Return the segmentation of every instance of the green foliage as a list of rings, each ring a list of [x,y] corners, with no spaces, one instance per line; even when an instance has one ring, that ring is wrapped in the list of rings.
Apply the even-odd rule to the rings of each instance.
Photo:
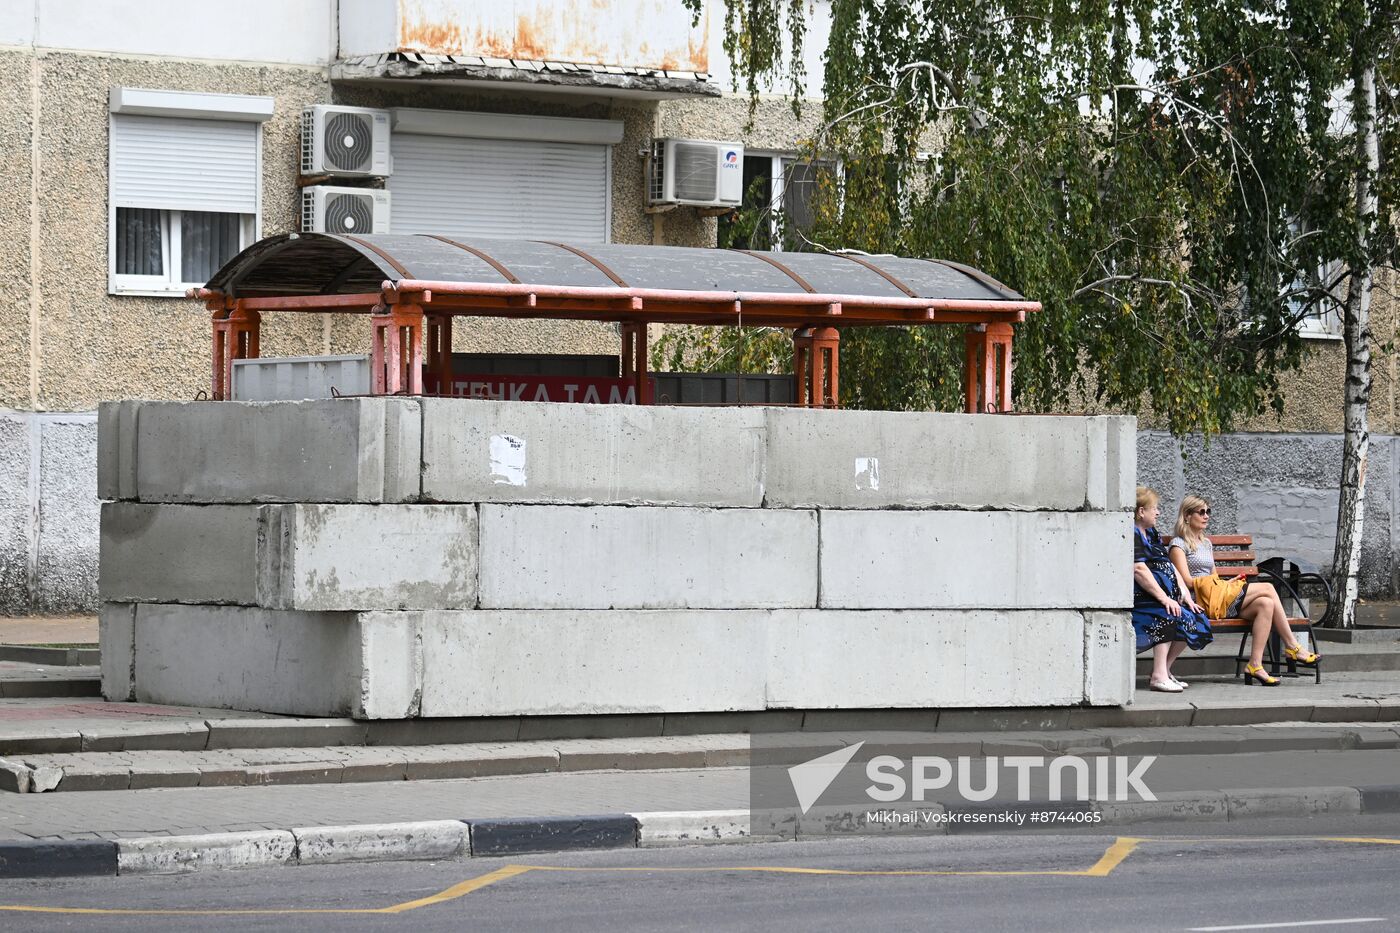
[[[1345,291],[1335,269],[1394,266],[1398,128],[1395,0],[836,0],[825,72],[825,125],[808,156],[840,160],[844,171],[823,180],[806,246],[933,257],[972,264],[1044,305],[1017,328],[1015,392],[1021,409],[1056,410],[1087,396],[1129,412],[1149,405],[1176,431],[1220,431],[1271,406],[1281,411],[1278,375],[1300,362],[1299,316],[1337,309]],[[961,405],[961,328],[845,329],[842,346],[842,403],[855,407],[958,409]],[[804,4],[792,0],[748,0],[728,5],[727,35],[750,93],[802,52]],[[1358,246],[1353,184],[1361,152],[1354,132],[1335,124],[1355,74],[1369,64],[1377,68],[1382,154],[1380,218]],[[713,368],[779,371],[791,361],[786,334],[721,329],[671,337],[666,346],[674,361]]]

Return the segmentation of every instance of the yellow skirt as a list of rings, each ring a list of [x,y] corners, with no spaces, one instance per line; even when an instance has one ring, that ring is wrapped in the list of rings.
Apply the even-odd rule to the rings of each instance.
[[[1247,581],[1243,576],[1226,580],[1213,573],[1207,576],[1192,577],[1189,581],[1195,600],[1206,612],[1210,619],[1225,619],[1232,604],[1245,588]]]

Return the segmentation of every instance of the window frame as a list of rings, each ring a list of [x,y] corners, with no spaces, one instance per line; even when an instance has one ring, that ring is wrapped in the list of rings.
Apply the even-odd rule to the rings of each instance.
[[[113,181],[116,176],[116,148],[113,143],[117,119],[125,115],[157,117],[179,121],[193,121],[209,119],[250,123],[254,132],[255,176],[254,213],[237,213],[240,218],[239,250],[246,249],[260,238],[263,225],[264,164],[263,123],[272,116],[274,104],[271,97],[112,87],[109,95],[107,204],[107,254],[108,294],[114,296],[183,297],[189,288],[203,286],[203,282],[185,282],[179,265],[181,254],[181,211],[163,208],[135,208],[160,210],[162,215],[162,254],[164,275],[154,276],[116,273],[117,206],[113,194]]]
[[[744,148],[744,158],[769,158],[769,203],[763,207],[767,212],[766,225],[769,244],[768,252],[786,252],[781,241],[780,216],[786,216],[785,204],[787,181],[784,163],[807,163],[806,159],[800,153],[790,150],[778,150],[759,148]],[[829,166],[838,177],[844,170],[844,162],[840,159],[813,159],[810,164]]]

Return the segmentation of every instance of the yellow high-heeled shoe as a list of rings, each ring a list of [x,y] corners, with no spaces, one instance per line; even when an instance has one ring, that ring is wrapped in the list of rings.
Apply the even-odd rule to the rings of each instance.
[[[1246,663],[1244,670],[1245,684],[1250,685],[1257,683],[1264,686],[1278,686],[1281,682],[1279,678],[1273,677],[1266,673],[1262,665],[1256,667]]]
[[[1306,666],[1310,666],[1315,665],[1321,658],[1320,654],[1304,649],[1300,643],[1293,646],[1285,646],[1283,649],[1285,656],[1291,661]]]

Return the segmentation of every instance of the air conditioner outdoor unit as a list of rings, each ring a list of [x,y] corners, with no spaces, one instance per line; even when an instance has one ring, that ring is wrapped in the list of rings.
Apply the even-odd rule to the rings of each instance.
[[[390,115],[387,111],[352,107],[314,105],[303,110],[301,141],[301,174],[306,175],[326,174],[357,177],[388,176],[391,172],[390,143]]]
[[[310,186],[302,190],[302,232],[312,232],[336,234],[357,234],[388,233],[390,228],[390,192],[376,189],[322,186]]]
[[[743,196],[743,171],[744,149],[741,143],[674,139],[659,139],[654,141],[650,167],[651,176],[648,181],[648,199],[651,204],[676,204],[709,207],[739,206]]]

